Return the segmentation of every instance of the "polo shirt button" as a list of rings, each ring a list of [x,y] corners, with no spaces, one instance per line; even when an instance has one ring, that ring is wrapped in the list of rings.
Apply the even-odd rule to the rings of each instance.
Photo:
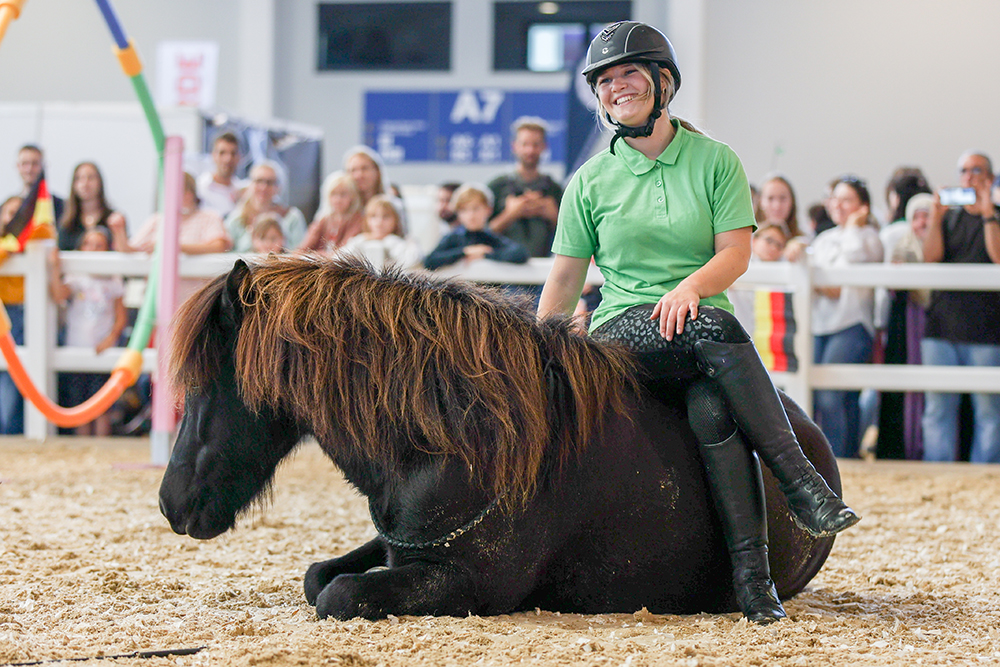
[[[662,197],[658,198],[658,203],[662,203],[664,201]]]
[[[661,181],[657,181],[656,183],[656,187],[657,185],[658,187],[662,185],[662,182]]]

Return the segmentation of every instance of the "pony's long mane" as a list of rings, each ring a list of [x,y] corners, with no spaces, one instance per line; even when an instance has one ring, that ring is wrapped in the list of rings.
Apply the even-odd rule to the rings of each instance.
[[[418,452],[462,459],[480,481],[511,503],[525,502],[538,486],[540,473],[563,464],[599,432],[608,411],[623,411],[625,394],[634,390],[634,368],[627,352],[575,333],[565,317],[540,320],[499,291],[392,270],[379,272],[360,259],[323,259],[305,256],[273,256],[254,265],[239,287],[242,317],[234,349],[221,333],[219,302],[227,281],[225,275],[213,281],[184,305],[175,322],[171,361],[176,386],[184,390],[210,385],[219,375],[227,353],[235,360],[235,375],[244,401],[254,410],[266,406],[289,411],[324,443],[350,455],[366,457],[394,469]]]

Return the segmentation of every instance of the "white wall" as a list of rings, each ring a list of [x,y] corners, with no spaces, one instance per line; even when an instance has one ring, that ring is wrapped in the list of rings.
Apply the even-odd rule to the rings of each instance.
[[[142,108],[135,102],[102,103],[48,103],[0,104],[0,156],[10,155],[9,169],[0,169],[0,200],[20,190],[21,182],[13,166],[17,149],[29,138],[46,148],[46,176],[50,191],[57,196],[65,197],[69,191],[73,168],[81,161],[93,161],[101,170],[109,203],[126,216],[130,230],[136,231],[154,209],[157,190],[157,166],[156,151]],[[185,147],[199,146],[202,135],[202,118],[195,109],[172,109],[161,114],[165,133],[182,137]]]
[[[839,0],[835,2],[708,0],[705,117],[697,119],[714,136],[732,145],[742,158],[752,182],[774,168],[789,175],[800,199],[800,210],[823,195],[825,184],[840,173],[854,172],[868,180],[875,204],[884,209],[884,187],[892,170],[903,163],[923,167],[934,188],[958,183],[955,168],[959,154],[967,148],[981,148],[1000,161],[1000,134],[997,130],[1000,89],[995,82],[1000,43],[995,34],[1000,23],[1000,4],[992,0]]]
[[[364,93],[368,90],[434,90],[493,87],[523,90],[565,90],[569,84],[568,73],[527,73],[493,72],[492,67],[493,53],[492,4],[484,0],[453,0],[452,35],[452,71],[445,73],[408,72],[317,72],[315,68],[316,3],[291,0],[277,0],[276,95],[275,114],[325,129],[324,170],[329,171],[339,168],[344,151],[363,140]],[[390,180],[405,183],[430,184],[453,179],[486,181],[510,167],[473,165],[409,166],[404,164],[390,167]],[[666,22],[666,2],[662,0],[632,0],[636,18],[662,25]],[[546,170],[557,176],[563,175],[560,168],[551,167]]]
[[[132,86],[113,54],[114,43],[94,0],[26,0],[21,16],[11,24],[0,48],[0,102],[20,101],[41,102],[53,101],[84,102],[133,101],[135,97]],[[151,89],[155,91],[155,55],[157,42],[175,40],[214,41],[220,44],[217,103],[225,109],[238,104],[239,37],[237,27],[242,3],[248,0],[112,0],[126,34],[138,50]]]
[[[684,83],[673,108],[737,149],[753,182],[775,167],[789,175],[803,206],[821,196],[825,182],[841,172],[853,171],[868,179],[880,205],[883,185],[892,169],[903,162],[922,166],[936,186],[953,182],[956,157],[966,148],[980,146],[1000,161],[1000,137],[995,129],[1000,92],[992,79],[1000,54],[1000,4],[994,0],[845,0],[830,2],[792,0],[633,0],[635,18],[664,26],[677,47]],[[453,89],[465,86],[564,90],[568,74],[493,73],[492,69],[492,6],[485,0],[454,0],[451,73],[323,73],[315,71],[316,2],[309,0],[116,0],[116,9],[143,57],[154,90],[153,56],[158,40],[214,40],[220,43],[219,108],[256,120],[267,114],[324,128],[324,169],[336,169],[344,150],[362,139],[363,94],[368,89]],[[0,46],[0,102],[68,101],[134,101],[134,94],[111,52],[111,40],[93,2],[72,0],[30,0]],[[397,166],[388,175],[398,183],[422,185],[453,177],[485,180],[505,167]],[[24,135],[24,127],[0,127],[0,189],[17,180],[9,147],[38,138]],[[274,49],[273,68],[250,56]],[[119,151],[118,159],[129,160],[128,146]],[[66,163],[91,156],[66,155]],[[109,183],[112,199],[121,184]],[[48,145],[51,159],[61,148]],[[261,99],[271,87],[274,99]]]
[[[20,17],[10,25],[0,49],[0,199],[20,190],[21,184],[14,167],[16,148],[26,143],[38,143],[45,148],[49,188],[61,197],[67,195],[73,166],[82,160],[95,161],[101,169],[110,203],[125,213],[133,231],[153,211],[156,175],[156,151],[130,80],[125,76],[114,53],[114,43],[95,2],[88,0],[27,0]],[[155,96],[156,83],[155,57],[157,42],[173,40],[217,41],[220,45],[217,103],[221,108],[236,108],[239,96],[236,73],[239,69],[236,23],[242,0],[169,0],[113,0],[126,34],[131,38],[144,65],[144,75]],[[166,133],[183,135],[188,147],[200,140],[199,121],[191,110],[160,110]]]

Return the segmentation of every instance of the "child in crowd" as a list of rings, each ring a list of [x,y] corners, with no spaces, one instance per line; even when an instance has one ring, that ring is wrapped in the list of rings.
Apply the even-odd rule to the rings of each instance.
[[[763,223],[754,234],[751,247],[752,251],[751,261],[778,261],[782,259],[785,248],[791,237],[787,227],[779,223]]]
[[[780,261],[784,259],[784,252],[790,237],[787,226],[779,222],[762,222],[752,238],[751,247],[751,263]],[[758,316],[756,303],[760,292],[767,291],[748,286],[733,286],[727,292],[734,309],[734,313],[747,332],[758,344],[759,350],[761,341],[757,341],[755,334]],[[768,359],[764,357],[766,365]]]
[[[91,347],[98,354],[116,345],[126,324],[126,311],[123,300],[124,289],[121,277],[105,276],[94,276],[87,274],[67,274],[62,281],[53,284],[53,296],[57,302],[66,303],[66,346]],[[67,377],[67,397],[73,405],[77,405],[92,397],[106,382],[109,374],[75,373]],[[99,226],[85,231],[77,250],[88,252],[105,252],[111,249],[111,235],[107,228]],[[90,423],[76,428],[76,435],[108,436],[113,432],[110,415],[105,413]]]
[[[413,242],[403,238],[403,233],[400,213],[390,197],[383,195],[374,195],[365,207],[361,233],[353,237],[342,247],[342,251],[364,256],[376,266],[394,264],[404,268],[410,268],[420,263],[421,255],[419,248]]]
[[[349,240],[361,232],[364,218],[361,196],[351,176],[341,170],[331,174],[325,179],[321,189],[321,205],[312,224],[308,228],[305,238],[296,250],[326,253],[333,252],[341,247]]]
[[[490,231],[487,225],[493,209],[493,193],[484,186],[473,184],[465,184],[455,192],[452,201],[452,208],[457,215],[460,226],[441,240],[436,248],[424,258],[424,266],[432,270],[464,260],[468,262],[483,259],[524,264],[529,260],[528,251],[521,245]]]
[[[251,251],[257,253],[283,253],[285,248],[285,238],[280,219],[276,213],[268,212],[259,215],[254,221],[251,231]]]
[[[892,442],[886,434],[893,434],[892,427],[896,428],[896,434],[888,436],[896,439],[895,453],[901,450],[906,459],[921,460],[924,450],[922,420],[924,409],[924,394],[920,392],[905,392],[900,403],[889,394],[882,394],[881,410],[877,433],[880,439],[875,443],[879,447],[886,448],[886,442]],[[926,320],[926,311],[930,303],[931,291],[922,289],[912,289],[896,293],[904,297],[901,302],[894,299],[892,304],[897,309],[898,317],[890,319],[889,340],[899,339],[901,357],[900,362],[916,367],[922,364],[921,346]],[[907,230],[894,246],[884,248],[888,260],[893,263],[923,263],[923,243],[929,231],[934,198],[932,194],[920,193],[911,197],[904,208]],[[890,411],[895,407],[896,413]]]
[[[931,194],[922,193],[912,196],[905,208],[905,223],[908,229],[893,246],[883,248],[886,252],[888,261],[895,263],[923,263],[923,244],[929,228],[931,211],[934,199]]]

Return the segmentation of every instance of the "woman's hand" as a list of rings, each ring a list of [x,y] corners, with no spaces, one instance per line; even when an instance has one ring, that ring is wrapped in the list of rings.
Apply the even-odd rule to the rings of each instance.
[[[50,290],[50,294],[54,302],[60,306],[65,306],[72,295],[72,290],[61,281],[61,276],[56,275],[53,280]]]
[[[674,335],[682,334],[685,321],[689,317],[693,320],[697,318],[700,299],[698,291],[682,282],[678,286],[661,297],[653,309],[650,319],[659,319],[659,330],[661,335],[668,340],[672,340]]]
[[[96,345],[95,350],[96,353],[99,354],[108,349],[114,346],[117,342],[117,337],[109,335]]]
[[[789,240],[783,253],[783,259],[790,262],[796,262],[801,260],[805,257],[807,250],[807,244],[798,238]]]
[[[845,225],[848,228],[861,228],[866,226],[870,213],[870,209],[868,205],[862,205],[855,211],[848,215]]]
[[[126,233],[126,222],[124,217],[116,211],[109,215],[106,222],[110,231],[114,233]]]
[[[834,301],[839,300],[841,293],[841,288],[837,286],[828,286],[826,287],[815,287],[815,292],[821,296]]]
[[[661,297],[655,306],[650,319],[659,319],[659,331],[664,338],[671,341],[675,335],[682,333],[685,321],[689,316],[692,320],[697,319],[700,300],[719,294],[731,286],[736,279],[746,271],[751,253],[751,226],[740,228],[715,234],[715,254],[706,264],[683,280],[672,290]]]

